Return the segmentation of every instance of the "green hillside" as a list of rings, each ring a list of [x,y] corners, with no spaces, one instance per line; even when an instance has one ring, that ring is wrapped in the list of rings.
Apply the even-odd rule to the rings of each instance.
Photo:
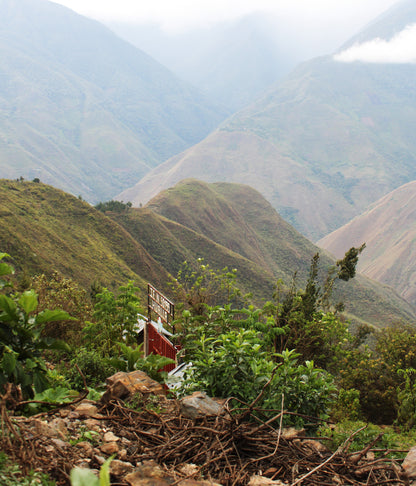
[[[60,5],[44,0],[0,0],[0,111],[0,176],[6,178],[37,178],[93,202],[110,199],[164,160],[201,140],[225,118],[225,112],[143,52],[119,38],[107,28]]]
[[[131,201],[136,205],[147,202],[162,190],[172,186],[183,179],[194,177],[210,182],[223,181],[248,184],[259,191],[285,219],[303,234],[315,241],[344,224],[386,193],[407,182],[416,179],[416,140],[412,129],[416,124],[416,64],[380,64],[336,62],[331,55],[304,63],[271,89],[267,95],[234,115],[200,143],[154,169],[132,188],[121,193],[120,198]],[[416,5],[411,6],[406,2],[397,6],[405,8],[408,23],[416,22]],[[379,21],[379,28],[391,21],[388,16]]]
[[[50,274],[56,270],[65,276],[70,277],[89,290],[92,283],[100,283],[109,287],[117,286],[132,279],[143,288],[149,280],[158,286],[166,282],[167,274],[143,248],[140,244],[116,223],[83,201],[59,190],[41,183],[0,180],[0,211],[2,223],[0,227],[0,250],[9,253],[14,259],[17,268],[31,274],[43,273]]]
[[[221,183],[211,185],[192,180],[185,182],[155,198],[147,208],[127,208],[123,211],[102,213],[80,199],[41,183],[0,180],[0,213],[2,220],[0,231],[0,250],[13,255],[15,267],[30,275],[41,273],[49,275],[56,270],[66,277],[70,277],[87,289],[95,282],[113,288],[132,279],[144,290],[148,281],[169,294],[169,274],[176,275],[183,262],[196,263],[200,257],[214,270],[237,269],[237,284],[244,293],[251,292],[258,303],[271,298],[276,280],[281,279],[289,286],[295,271],[299,287],[303,285],[307,276],[311,258],[319,249],[283,221],[259,193],[246,186]],[[346,302],[346,312],[355,320],[382,326],[402,320],[416,320],[415,310],[391,289],[362,277],[340,287],[338,297]],[[324,269],[334,262],[328,257],[322,254],[322,265]],[[163,216],[169,211],[170,217]]]
[[[174,187],[162,192],[148,203],[147,207],[134,209],[124,214],[112,216],[132,234],[160,264],[174,275],[184,259],[191,262],[202,256],[213,268],[229,267],[238,269],[239,284],[244,291],[252,291],[256,297],[270,298],[272,285],[281,278],[289,286],[296,271],[298,285],[303,286],[307,277],[312,256],[317,252],[321,252],[322,271],[334,264],[334,260],[324,253],[282,219],[267,201],[259,193],[248,186],[224,183],[206,183],[194,180],[186,180]],[[346,313],[356,321],[367,322],[381,326],[402,320],[414,320],[415,314],[413,307],[401,299],[393,289],[360,276],[346,284],[339,285],[336,294],[337,299],[346,302]]]

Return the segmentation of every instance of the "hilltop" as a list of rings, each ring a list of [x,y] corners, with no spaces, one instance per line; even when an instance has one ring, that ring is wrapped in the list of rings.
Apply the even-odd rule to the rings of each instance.
[[[262,196],[250,187],[225,183],[209,184],[193,180],[187,181],[161,194],[145,208],[126,208],[120,212],[103,213],[78,198],[41,183],[0,180],[0,212],[2,219],[0,234],[0,248],[14,257],[14,265],[26,274],[51,274],[55,270],[79,283],[88,290],[92,285],[99,284],[112,288],[133,279],[145,294],[147,281],[152,283],[170,296],[170,276],[176,276],[184,261],[196,266],[200,258],[214,270],[221,271],[224,267],[237,270],[237,285],[244,293],[251,292],[255,301],[259,304],[272,298],[274,285],[279,278],[289,287],[296,272],[298,286],[302,287],[308,275],[311,258],[319,249],[285,222]],[[335,298],[345,301],[347,315],[355,320],[381,326],[400,321],[413,321],[416,317],[415,309],[397,295],[391,288],[360,276],[351,282],[340,284]],[[322,273],[335,261],[323,253],[321,257]]]
[[[159,194],[143,208],[134,208],[125,214],[112,216],[136,239],[140,241],[149,253],[171,273],[175,275],[184,257],[188,262],[195,262],[197,258],[202,257],[215,268],[229,267],[238,269],[238,283],[243,291],[251,291],[256,298],[271,298],[273,285],[280,279],[289,286],[296,271],[298,286],[303,287],[309,273],[311,259],[316,252],[321,254],[322,273],[334,263],[334,259],[312,243],[281,218],[274,208],[257,191],[246,185],[223,183],[207,183],[195,180],[186,180]],[[357,320],[382,326],[402,320],[414,320],[414,310],[408,303],[400,299],[393,289],[358,275],[353,281],[340,283],[334,297],[345,302],[347,315]],[[155,239],[154,232],[158,235]]]

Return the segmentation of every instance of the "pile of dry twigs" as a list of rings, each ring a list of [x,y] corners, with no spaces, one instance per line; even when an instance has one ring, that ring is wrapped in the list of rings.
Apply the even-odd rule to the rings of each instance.
[[[342,485],[371,486],[408,484],[402,479],[400,461],[388,458],[391,451],[376,450],[376,440],[360,452],[348,452],[354,434],[334,453],[315,440],[295,434],[290,438],[282,426],[287,411],[278,411],[269,419],[261,419],[261,411],[250,405],[239,404],[239,409],[231,408],[230,404],[237,402],[229,400],[224,404],[224,414],[192,420],[181,415],[177,400],[166,400],[159,405],[164,409],[155,411],[150,406],[135,410],[119,400],[101,405],[99,412],[105,427],[119,437],[128,439],[129,446],[125,460],[135,464],[151,459],[161,465],[177,484],[185,477],[210,479],[225,486],[247,485],[254,475],[261,475],[291,486],[302,485]],[[18,462],[48,473],[60,485],[69,485],[69,471],[77,462],[80,449],[72,447],[51,451],[51,442],[40,435],[25,432],[25,421],[13,421],[2,409],[2,448]],[[184,464],[193,464],[190,474],[185,472]],[[123,479],[117,478],[117,485],[127,484]]]
[[[401,463],[388,457],[391,451],[374,449],[376,440],[360,452],[348,453],[354,434],[336,451],[332,452],[310,437],[287,436],[282,428],[285,412],[278,411],[271,419],[262,421],[259,417],[261,411],[249,407],[231,411],[228,407],[229,400],[224,408],[228,411],[222,415],[192,420],[185,418],[179,413],[156,413],[148,410],[136,412],[119,403],[114,403],[107,408],[108,418],[116,425],[117,433],[132,439],[137,448],[133,453],[135,460],[153,459],[176,473],[182,470],[181,465],[192,463],[198,467],[196,473],[227,486],[246,485],[253,475],[263,475],[291,485],[357,485],[407,484],[401,478]]]

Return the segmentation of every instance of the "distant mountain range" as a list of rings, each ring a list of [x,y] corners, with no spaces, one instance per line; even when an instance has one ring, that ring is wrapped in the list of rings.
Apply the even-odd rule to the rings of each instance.
[[[317,244],[329,251],[337,257],[342,256],[348,248],[366,243],[366,248],[359,258],[358,270],[363,274],[375,280],[392,286],[407,300],[415,306],[416,302],[416,181],[412,181],[391,192],[376,202],[366,211],[339,229],[320,240]]]
[[[281,279],[289,286],[296,271],[298,286],[303,286],[308,274],[311,258],[319,249],[287,224],[260,194],[248,186],[223,183],[209,184],[193,180],[186,181],[159,195],[143,208],[127,208],[121,212],[102,213],[80,199],[41,183],[0,180],[0,211],[2,222],[0,229],[0,250],[12,255],[16,267],[29,275],[43,272],[49,275],[55,270],[79,283],[88,290],[92,284],[101,284],[111,289],[129,280],[134,280],[144,292],[148,281],[169,294],[169,274],[176,275],[185,259],[192,265],[200,258],[214,270],[237,268],[237,283],[243,292],[251,292],[259,304],[271,298],[276,280]],[[353,280],[340,286],[336,297],[346,303],[347,316],[358,322],[363,322],[378,326],[384,326],[400,320],[415,320],[415,309],[388,287],[359,276]],[[323,253],[321,259],[324,270],[334,262]]]
[[[370,204],[393,189],[416,178],[416,141],[413,128],[416,124],[416,64],[374,64],[359,62],[345,63],[334,60],[333,56],[327,56],[304,63],[271,89],[267,95],[231,117],[200,143],[173,157],[147,174],[137,185],[121,193],[118,197],[137,205],[145,203],[163,189],[167,188],[186,178],[195,177],[209,182],[224,181],[248,184],[260,191],[272,204],[284,218],[310,239],[316,240],[341,226],[360,213]],[[402,29],[404,17],[408,23],[416,22],[416,6],[414,2],[405,1],[400,3],[359,35],[359,39],[373,38],[371,33],[393,32],[393,24]]]
[[[216,105],[194,88],[182,81],[148,55],[119,38],[107,28],[60,5],[44,0],[0,0],[0,176],[8,178],[37,178],[92,201],[107,200],[140,178],[152,168],[167,158],[198,142],[218,125],[229,112]]]

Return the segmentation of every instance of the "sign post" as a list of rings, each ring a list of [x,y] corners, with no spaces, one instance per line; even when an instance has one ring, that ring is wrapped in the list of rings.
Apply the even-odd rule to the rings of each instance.
[[[168,299],[160,292],[154,287],[150,284],[148,284],[148,320],[145,329],[144,337],[145,343],[145,356],[149,355],[149,333],[148,326],[151,325],[152,311],[159,317],[163,324],[168,324],[173,322],[175,313],[174,304]],[[173,325],[172,326],[173,332],[175,332]]]

